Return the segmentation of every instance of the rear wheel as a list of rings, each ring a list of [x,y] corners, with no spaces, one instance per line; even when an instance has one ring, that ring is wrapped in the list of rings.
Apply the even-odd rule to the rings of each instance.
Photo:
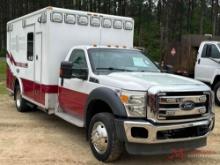
[[[215,99],[215,103],[220,106],[220,82],[219,82],[217,83],[216,83],[214,87]]]
[[[21,112],[26,112],[28,108],[26,100],[25,101],[22,97],[21,91],[19,86],[17,84],[15,91],[15,95],[14,96],[15,100],[15,104],[18,111]]]
[[[121,156],[124,147],[122,142],[117,138],[116,132],[114,124],[114,116],[110,113],[97,113],[92,119],[89,126],[89,141],[91,149],[94,155],[97,159],[101,161],[108,162],[116,160]]]

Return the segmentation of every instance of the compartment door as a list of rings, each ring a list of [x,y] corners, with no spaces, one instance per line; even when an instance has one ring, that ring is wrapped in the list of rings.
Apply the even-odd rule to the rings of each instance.
[[[37,102],[43,105],[45,105],[45,93],[43,89],[42,82],[42,32],[38,32],[36,33],[35,34],[35,41],[34,64],[34,70],[35,68],[34,77],[34,97]]]

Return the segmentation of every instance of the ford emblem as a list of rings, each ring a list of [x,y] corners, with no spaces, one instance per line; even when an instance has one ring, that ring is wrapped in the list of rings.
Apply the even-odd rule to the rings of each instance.
[[[180,108],[183,110],[187,110],[185,111],[190,110],[191,110],[195,108],[195,103],[191,101],[186,101],[180,104]]]

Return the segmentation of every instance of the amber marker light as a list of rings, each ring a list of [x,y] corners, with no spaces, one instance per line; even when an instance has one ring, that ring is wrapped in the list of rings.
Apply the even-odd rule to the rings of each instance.
[[[122,102],[123,103],[128,103],[129,97],[125,95],[121,95],[120,98],[120,99]]]

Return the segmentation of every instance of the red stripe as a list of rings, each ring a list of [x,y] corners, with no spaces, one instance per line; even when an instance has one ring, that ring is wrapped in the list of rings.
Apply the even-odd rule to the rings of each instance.
[[[23,87],[24,96],[28,97],[28,98],[33,100],[43,105],[45,105],[45,95],[48,94],[54,94],[58,93],[58,86],[56,85],[51,85],[39,84],[35,82],[30,80],[24,79],[21,78]],[[7,74],[6,84],[8,89],[14,90],[15,79],[16,79],[13,74],[11,70],[7,64],[6,74]],[[7,54],[7,57],[11,55]],[[9,58],[9,59],[13,61],[13,59]]]
[[[6,55],[7,59],[8,57],[11,63],[12,64],[18,67],[21,67],[28,68],[28,63],[26,63],[16,62],[12,54],[8,53]]]
[[[43,105],[45,105],[45,95],[48,94],[56,94],[58,91],[58,86],[56,85],[51,85],[39,84],[33,81],[25,79],[22,79],[22,81],[24,93],[25,96],[32,99],[37,102]]]
[[[6,84],[7,88],[13,91],[14,91],[14,84],[15,78],[8,65],[5,67],[7,67],[6,72],[7,77],[6,82]]]

